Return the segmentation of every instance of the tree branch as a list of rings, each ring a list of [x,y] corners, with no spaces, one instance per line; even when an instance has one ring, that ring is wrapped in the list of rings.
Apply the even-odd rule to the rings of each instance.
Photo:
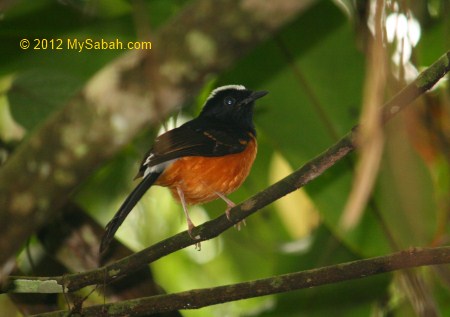
[[[28,138],[13,154],[0,171],[0,277],[1,281],[1,268],[23,244],[28,237],[50,219],[69,199],[72,192],[105,161],[109,159],[134,137],[141,129],[180,106],[189,94],[198,91],[207,75],[221,72],[288,22],[306,7],[311,1],[282,0],[268,3],[264,1],[218,0],[213,3],[208,0],[198,0],[191,3],[175,18],[156,33],[152,42],[154,49],[147,54],[136,51],[131,52],[107,66],[89,81],[82,91],[69,102],[63,110],[55,114]]]
[[[200,289],[165,295],[153,296],[109,304],[90,306],[82,310],[83,316],[102,316],[102,312],[108,316],[139,316],[185,309],[194,309],[227,302],[308,288],[366,277],[413,267],[450,263],[450,246],[430,249],[411,249],[384,256],[371,258],[288,274],[258,280],[211,288]],[[57,317],[67,316],[67,311],[58,311],[37,315],[41,317]]]

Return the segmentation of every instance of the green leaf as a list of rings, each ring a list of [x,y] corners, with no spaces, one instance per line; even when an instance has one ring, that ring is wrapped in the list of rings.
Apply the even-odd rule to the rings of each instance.
[[[224,76],[223,82],[231,82],[231,78],[241,78],[241,82],[252,88],[269,90],[269,95],[258,102],[255,119],[259,135],[266,139],[270,151],[274,149],[287,159],[292,167],[297,168],[329,147],[357,123],[364,78],[364,56],[355,48],[353,31],[341,12],[330,2],[319,2],[280,33],[276,39],[269,41],[235,66],[231,72]],[[391,249],[376,216],[370,211],[366,213],[360,225],[350,233],[342,233],[337,226],[350,189],[353,175],[353,161],[348,158],[334,166],[324,174],[305,187],[322,216],[323,220],[335,234],[354,250],[362,255],[379,255]],[[263,176],[259,174],[254,178]]]
[[[81,87],[83,83],[78,79],[64,73],[42,69],[34,69],[19,74],[15,79],[8,92],[8,96],[10,103],[10,107],[13,117],[17,121],[27,129],[32,130],[41,122],[47,118],[50,114],[66,104],[66,103]]]

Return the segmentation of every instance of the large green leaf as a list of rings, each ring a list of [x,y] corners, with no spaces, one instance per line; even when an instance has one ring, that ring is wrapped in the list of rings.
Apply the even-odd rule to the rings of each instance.
[[[256,116],[257,126],[272,148],[280,152],[293,166],[297,167],[316,156],[330,146],[356,124],[361,101],[362,85],[364,78],[364,59],[361,53],[355,48],[353,31],[343,15],[335,6],[327,2],[320,2],[281,33],[276,40],[270,41],[236,66],[225,78],[227,79],[245,74],[243,82],[249,85],[256,85],[270,91],[268,97],[261,100],[262,109]],[[347,234],[342,234],[337,226],[344,205],[350,191],[353,174],[352,160],[346,159],[335,166],[305,188],[319,209],[326,224],[356,251],[363,255],[381,254],[389,250],[388,244],[377,218],[371,212],[367,212],[361,223],[354,231]],[[314,37],[310,34],[314,29]]]
[[[45,119],[54,111],[63,106],[81,87],[84,82],[65,73],[38,68],[23,72],[18,75],[13,82],[8,92],[8,97],[12,114],[16,121],[26,128],[30,130]]]

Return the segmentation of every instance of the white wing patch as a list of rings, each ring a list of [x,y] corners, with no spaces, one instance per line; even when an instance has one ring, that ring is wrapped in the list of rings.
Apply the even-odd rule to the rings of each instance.
[[[147,158],[145,162],[143,164],[144,166],[149,164],[152,157],[154,157],[154,155],[152,152]]]
[[[149,163],[152,156],[154,156],[152,153],[146,160],[144,164],[142,165],[147,166],[144,172],[143,178],[144,176],[144,178],[148,175],[152,173],[159,173],[161,172],[168,166],[172,163],[176,161],[177,159],[170,160],[153,166],[148,166]]]

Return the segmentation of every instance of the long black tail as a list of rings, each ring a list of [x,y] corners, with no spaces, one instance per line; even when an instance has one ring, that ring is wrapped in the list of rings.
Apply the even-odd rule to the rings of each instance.
[[[142,180],[130,194],[123,203],[112,219],[107,225],[100,246],[100,254],[102,254],[106,251],[113,239],[115,234],[118,229],[130,212],[141,198],[157,179],[161,173],[150,173]]]

